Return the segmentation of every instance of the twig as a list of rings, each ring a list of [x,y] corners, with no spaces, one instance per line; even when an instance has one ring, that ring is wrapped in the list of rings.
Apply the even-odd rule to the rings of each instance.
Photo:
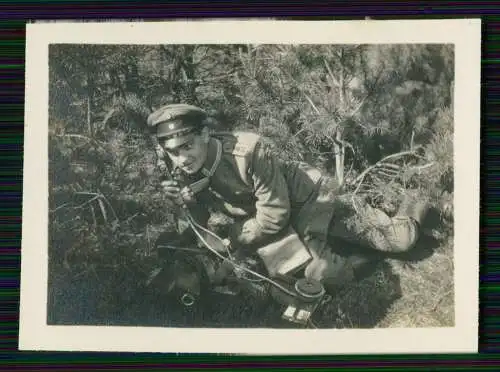
[[[401,167],[395,164],[387,163],[382,164],[381,166],[394,169],[396,170],[400,170],[401,168]]]
[[[77,216],[74,218],[66,221],[60,225],[60,228],[64,228],[65,227],[71,223],[80,219],[80,216]]]
[[[306,127],[302,127],[301,129],[296,132],[296,133],[291,136],[293,137],[297,137],[300,133],[304,132],[307,128]]]
[[[97,200],[102,214],[105,221],[106,222],[108,222],[108,219],[105,207],[102,198],[98,198]]]
[[[310,97],[304,92],[304,95],[305,97],[308,101],[312,107],[318,115],[321,115],[320,111],[317,108],[314,104]]]
[[[94,138],[78,134],[73,134],[75,133],[70,134],[64,133],[66,134],[60,134],[55,136],[60,137],[77,138],[85,140],[88,142],[92,142],[103,148],[105,148],[105,147],[104,143],[101,142]]]
[[[131,221],[141,213],[138,212],[128,218],[123,222],[128,223]]]
[[[146,233],[148,244],[148,250],[147,254],[148,258],[150,256],[152,251],[150,238],[149,229],[149,224],[147,224],[146,227]]]
[[[386,166],[390,164],[388,163],[382,163],[377,166],[375,170],[378,172],[384,171],[382,172],[387,172],[395,174],[400,173],[402,170],[402,168],[397,166],[398,167],[392,167]]]
[[[330,77],[331,78],[333,83],[338,87],[339,86],[339,82],[338,81],[334,75],[326,59],[323,59],[325,66]]]
[[[435,164],[436,163],[433,162],[420,166],[411,167],[410,169],[413,170],[417,170],[419,172],[423,170],[431,167],[435,165]]]
[[[108,198],[104,197],[101,193],[101,197],[111,210],[113,214],[114,218],[114,221],[118,221],[119,220],[114,209],[111,204],[107,199]]]
[[[368,95],[366,95],[356,107],[357,108],[355,108],[349,112],[348,116],[352,117],[361,109],[365,102],[368,97]]]
[[[66,134],[60,134],[55,136],[60,137],[76,138],[83,139],[88,141],[90,142],[95,140],[91,138],[90,137],[78,134],[70,134],[64,133]]]
[[[90,203],[95,200],[99,199],[99,195],[97,195],[92,198],[81,204],[75,207],[75,209],[80,209],[84,206]]]
[[[66,206],[71,204],[73,203],[65,203],[61,205],[52,210],[50,210],[51,213],[55,213],[57,210],[61,209]]]
[[[322,152],[309,151],[306,151],[307,153],[315,155],[326,155],[328,154],[335,155],[339,152],[332,151]]]
[[[340,140],[336,138],[329,136],[329,139],[333,141],[335,143],[341,146],[350,148],[353,153],[353,156],[355,156],[355,151],[353,145],[348,142],[344,140]]]
[[[382,175],[383,176],[390,177],[394,177],[398,175],[398,173],[396,172],[392,173],[386,172],[382,170],[378,170],[377,173],[378,174]]]
[[[380,165],[381,164],[388,160],[407,155],[417,155],[412,151],[403,151],[405,152],[401,152],[389,155],[380,160],[376,163],[373,165],[369,167],[364,171],[355,179],[354,183],[362,182],[367,174],[372,170],[375,168],[379,167]]]
[[[95,211],[92,205],[90,205],[90,208],[94,223],[94,228],[97,228],[97,221],[95,213]]]
[[[107,123],[111,118],[114,114],[116,110],[115,108],[112,108],[106,115],[103,120],[102,123],[103,127],[105,127]]]
[[[104,195],[98,193],[86,192],[75,192],[75,194],[93,196],[95,196],[82,204],[74,208],[80,208],[89,203],[97,199],[100,199],[104,201],[112,211],[115,221],[119,220],[112,206]]]
[[[100,194],[89,192],[75,192],[75,194],[86,195],[100,196]]]

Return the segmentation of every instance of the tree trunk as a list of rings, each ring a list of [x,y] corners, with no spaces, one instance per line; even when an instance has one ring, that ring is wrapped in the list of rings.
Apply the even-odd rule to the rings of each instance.
[[[342,185],[344,180],[344,168],[345,152],[345,148],[342,144],[342,136],[341,131],[339,128],[336,133],[336,141],[334,145],[336,165],[336,178],[340,185]]]
[[[337,180],[342,186],[344,179],[344,157],[345,149],[342,143],[342,129],[340,126],[342,122],[336,125],[338,125],[336,132],[336,140],[334,146],[335,151],[336,169],[336,174]],[[344,49],[341,47],[340,54],[339,93],[339,100],[341,108],[341,115],[345,115],[347,107],[346,106],[346,96],[345,78],[344,55]]]
[[[91,68],[87,67],[86,70],[87,83],[86,96],[87,105],[86,122],[88,133],[90,138],[93,138],[95,133],[93,122],[94,101],[93,99],[95,88],[95,84],[94,79],[93,72]]]

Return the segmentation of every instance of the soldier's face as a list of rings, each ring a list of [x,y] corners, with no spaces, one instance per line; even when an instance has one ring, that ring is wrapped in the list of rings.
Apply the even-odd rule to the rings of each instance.
[[[207,159],[208,145],[208,135],[205,131],[200,134],[191,135],[187,141],[177,146],[172,146],[166,141],[161,142],[162,146],[175,166],[177,166],[185,172],[189,174],[195,173],[201,169]]]

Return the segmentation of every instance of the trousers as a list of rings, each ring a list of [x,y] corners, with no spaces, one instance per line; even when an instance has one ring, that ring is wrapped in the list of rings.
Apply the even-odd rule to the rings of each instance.
[[[352,281],[354,277],[355,264],[348,253],[339,254],[336,245],[357,246],[380,252],[397,253],[405,252],[413,248],[418,238],[418,223],[409,216],[399,215],[391,217],[383,211],[373,207],[361,199],[344,198],[336,201],[336,212],[330,223],[327,243],[321,249],[309,248],[313,259],[305,269],[305,276],[326,283],[331,282],[340,283]]]

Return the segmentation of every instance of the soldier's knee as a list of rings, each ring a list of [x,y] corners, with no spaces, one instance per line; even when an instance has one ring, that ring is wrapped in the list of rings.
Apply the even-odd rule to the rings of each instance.
[[[354,273],[351,266],[349,265],[347,260],[341,257],[329,255],[329,257],[317,258],[313,259],[306,267],[304,273],[305,278],[322,282],[324,285],[333,286],[331,285],[340,286],[348,282],[352,281],[354,277]]]
[[[325,277],[325,273],[327,272],[327,268],[328,264],[326,260],[321,258],[314,258],[306,267],[304,271],[304,277],[308,279],[314,279],[312,280],[322,281]]]

